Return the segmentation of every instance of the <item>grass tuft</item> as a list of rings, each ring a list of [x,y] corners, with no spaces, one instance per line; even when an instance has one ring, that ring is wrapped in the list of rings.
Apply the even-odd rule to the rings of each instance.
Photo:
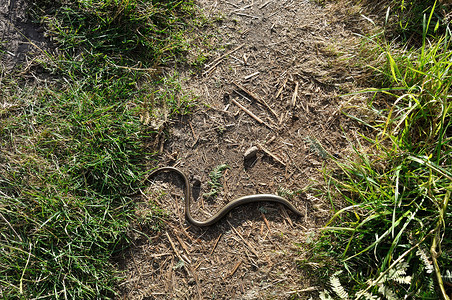
[[[184,32],[191,26],[191,19],[196,18],[196,8],[191,1],[63,1],[38,1],[31,3],[31,14],[37,22],[43,23],[58,49],[39,62],[44,71],[53,78],[42,85],[33,85],[13,75],[2,74],[0,81],[1,98],[0,107],[0,298],[42,299],[51,298],[94,299],[115,297],[121,275],[116,269],[112,257],[129,245],[130,224],[137,221],[148,224],[149,230],[159,230],[157,221],[162,211],[151,207],[143,217],[136,213],[137,202],[129,196],[140,187],[144,177],[146,162],[156,150],[150,147],[159,128],[150,125],[151,121],[160,118],[159,111],[170,116],[189,113],[193,98],[182,93],[177,77],[161,80],[158,67],[188,50]]]
[[[341,291],[340,283],[347,287],[349,293],[359,299],[369,299],[378,295],[391,299],[407,297],[418,299],[447,299],[450,292],[443,276],[452,268],[452,242],[451,235],[452,213],[448,210],[452,186],[452,104],[450,93],[452,84],[451,61],[451,33],[448,28],[441,36],[429,35],[435,9],[431,7],[431,11],[424,15],[424,31],[418,48],[397,48],[385,45],[377,47],[386,59],[386,63],[376,70],[385,78],[382,88],[363,90],[363,94],[371,94],[367,107],[368,115],[374,116],[372,120],[357,116],[352,117],[373,131],[362,134],[354,143],[354,158],[347,161],[336,160],[339,170],[325,174],[329,185],[328,194],[340,197],[346,201],[348,206],[336,212],[325,228],[324,236],[314,246],[315,252],[334,257],[336,268],[344,270],[335,282],[334,291]],[[354,108],[349,108],[347,114],[351,114]],[[369,40],[380,45],[381,41]]]

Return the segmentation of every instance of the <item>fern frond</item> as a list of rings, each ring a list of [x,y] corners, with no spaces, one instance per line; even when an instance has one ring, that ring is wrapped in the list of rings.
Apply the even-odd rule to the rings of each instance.
[[[223,174],[222,172],[225,170],[230,168],[228,165],[224,164],[220,165],[219,165],[211,172],[210,172],[209,176],[211,180],[207,183],[209,184],[211,188],[209,192],[203,194],[203,197],[210,199],[215,198],[218,194],[220,190],[222,187],[220,180]]]
[[[302,191],[303,190],[299,190],[293,191],[289,189],[283,187],[279,187],[277,191],[277,194],[282,197],[286,198],[291,199],[296,195],[300,194]]]
[[[356,300],[361,299],[361,297],[364,297],[364,299],[369,300],[380,300],[381,298],[379,296],[370,294],[369,292],[363,291],[358,291],[360,292],[356,293]]]
[[[424,265],[426,273],[429,274],[433,272],[434,270],[433,264],[429,259],[428,255],[427,255],[425,250],[420,247],[419,247],[416,253],[420,258],[420,259]]]
[[[452,283],[452,271],[448,270],[446,270],[442,276],[443,280],[447,282]]]
[[[407,269],[409,266],[407,262],[401,261],[400,263],[396,265],[393,269],[389,270],[388,274],[387,274],[379,279],[378,282],[373,283],[376,285],[383,286],[389,281],[394,281],[403,284],[410,284],[411,282],[412,277],[410,276],[405,276],[406,274]]]
[[[389,272],[387,277],[385,281],[391,280],[403,284],[410,284],[411,282],[411,276],[404,276],[406,275],[406,271],[409,265],[405,262],[400,262],[394,269]]]
[[[330,156],[329,155],[328,153],[323,147],[315,138],[308,136],[304,139],[309,145],[309,147],[311,151],[317,153],[321,158],[326,159]]]
[[[325,289],[324,291],[320,292],[319,295],[319,299],[322,300],[334,300],[334,297],[333,299]]]
[[[396,294],[396,293],[386,286],[384,285],[380,285],[378,289],[378,292],[383,295],[383,296],[389,300],[399,300],[399,299]]]
[[[401,276],[393,278],[392,279],[392,280],[398,283],[403,284],[407,284],[407,285],[411,284],[412,277],[410,276]]]
[[[389,279],[392,279],[399,276],[406,275],[406,271],[409,266],[409,264],[405,262],[403,260],[395,266],[395,268],[388,273],[389,275]]]
[[[339,278],[335,275],[337,275],[341,273],[336,273],[330,278],[330,282],[332,289],[342,300],[349,299],[349,295],[348,294],[345,290],[340,282]]]

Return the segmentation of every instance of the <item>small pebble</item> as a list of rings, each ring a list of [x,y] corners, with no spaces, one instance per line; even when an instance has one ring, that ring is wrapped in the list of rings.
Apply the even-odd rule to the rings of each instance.
[[[249,148],[245,151],[244,158],[244,160],[250,160],[255,158],[258,151],[259,150],[258,147],[254,146]]]

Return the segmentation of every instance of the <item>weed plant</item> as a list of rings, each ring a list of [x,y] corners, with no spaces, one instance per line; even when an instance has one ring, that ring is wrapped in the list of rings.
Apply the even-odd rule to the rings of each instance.
[[[370,89],[363,92],[373,95],[368,102],[367,109],[378,118],[373,122],[354,116],[359,121],[373,129],[374,135],[362,135],[354,141],[355,157],[349,161],[336,160],[338,170],[325,174],[329,188],[328,197],[339,196],[347,201],[348,206],[336,212],[325,228],[325,234],[316,245],[317,257],[329,257],[341,272],[332,274],[330,269],[326,273],[330,278],[331,288],[338,298],[373,299],[378,296],[388,299],[448,299],[451,293],[452,245],[452,214],[449,202],[452,190],[452,101],[451,97],[452,71],[451,31],[448,27],[444,34],[434,37],[428,34],[435,10],[434,6],[429,13],[423,16],[423,30],[420,49],[399,49],[372,39],[386,59],[386,64],[377,70],[386,77],[384,88]],[[333,299],[324,292],[322,299]]]
[[[445,1],[438,2],[437,0],[392,0],[390,6],[393,11],[392,13],[397,15],[397,24],[402,37],[402,41],[406,43],[415,43],[422,40],[423,33],[426,32],[432,34],[440,29],[438,33],[444,34],[447,27],[447,21],[443,19],[448,11],[448,4],[444,3]],[[428,28],[424,28],[423,16],[430,13],[433,7],[434,7],[431,21]]]
[[[111,298],[116,294],[120,274],[116,271],[112,256],[129,245],[127,233],[134,218],[135,200],[130,195],[139,188],[144,176],[146,161],[152,157],[155,132],[145,119],[156,114],[155,107],[166,106],[169,115],[188,113],[191,103],[190,98],[176,98],[180,88],[173,77],[171,87],[158,74],[157,67],[187,50],[184,33],[195,13],[192,1],[100,1],[40,1],[31,2],[31,15],[44,26],[58,49],[45,52],[46,58],[39,62],[41,67],[56,79],[41,85],[31,84],[19,77],[1,72],[0,78],[0,299],[47,299],[51,298],[88,299]],[[157,215],[162,213],[156,209],[151,214]],[[163,82],[166,88],[159,88]]]

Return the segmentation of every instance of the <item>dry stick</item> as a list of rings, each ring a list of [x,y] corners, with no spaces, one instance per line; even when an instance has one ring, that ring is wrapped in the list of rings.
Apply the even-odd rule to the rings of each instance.
[[[436,250],[438,246],[441,247],[440,236],[440,230],[442,226],[445,226],[444,219],[447,207],[448,202],[450,197],[450,191],[447,191],[444,200],[440,209],[440,213],[441,217],[438,221],[435,230],[434,236],[430,250],[431,255],[437,280],[440,287],[441,293],[444,300],[450,300],[450,299],[446,292],[437,260],[439,254]]]
[[[241,8],[239,6],[235,4],[228,1],[225,1],[225,3],[230,4],[230,5],[235,7],[236,8]]]
[[[289,223],[291,227],[293,227],[293,223],[288,214],[285,208],[283,207],[282,206],[281,210],[284,217],[288,222]]]
[[[299,83],[298,81],[294,83],[296,84],[295,87],[294,92],[292,96],[292,99],[291,104],[292,108],[295,108],[296,107],[296,103],[298,94]]]
[[[245,244],[255,256],[259,258],[259,256],[256,250],[252,247],[250,243],[246,241],[243,237],[235,228],[229,221],[227,221],[228,223],[236,234],[240,237]]]
[[[182,247],[187,255],[190,255],[190,252],[184,241],[176,234],[175,233],[176,239],[177,239],[179,243]]]
[[[270,227],[269,223],[267,219],[263,213],[261,213],[262,216],[265,224],[268,230],[270,231]]]
[[[255,76],[260,74],[259,70],[258,72],[253,73],[244,77],[245,80],[247,80]]]
[[[262,144],[258,144],[257,147],[261,150],[265,152],[266,154],[270,156],[275,160],[285,167],[286,167],[286,163],[285,163],[274,154],[264,147],[263,146]]]
[[[241,109],[249,115],[259,123],[264,125],[268,127],[269,129],[273,130],[273,129],[269,124],[265,122],[254,114],[253,113],[238,102],[232,98],[231,97],[231,101],[235,104]]]
[[[252,15],[247,14],[238,12],[232,12],[232,13],[237,15],[251,18],[255,19],[259,19],[259,17]]]
[[[276,138],[276,136],[274,136],[267,141],[264,143],[267,145],[271,144]]]
[[[211,71],[223,61],[221,60],[218,61],[207,70],[208,71],[203,72],[202,76],[203,75],[204,76],[208,74],[210,74]]]
[[[148,256],[151,258],[157,258],[159,257],[171,255],[171,253],[158,253],[156,254],[152,254]]]
[[[272,3],[272,0],[271,0],[269,1],[268,1],[260,6],[259,9],[261,9],[268,5],[271,1]]]
[[[228,277],[232,277],[235,273],[239,267],[242,263],[242,260],[239,260],[229,274]]]
[[[189,267],[190,271],[192,274],[195,280],[197,286],[198,296],[200,300],[202,300],[203,299],[202,294],[202,293],[199,280],[198,276],[194,268],[190,266]]]
[[[176,255],[181,261],[185,261],[185,258],[184,260],[175,246],[174,242],[173,242],[168,233],[169,232],[165,232],[166,235],[170,243],[172,248]]]
[[[319,287],[315,286],[311,287],[309,287],[304,289],[296,290],[285,293],[287,294],[292,294],[304,292],[309,292],[319,290]]]
[[[239,8],[233,11],[236,12],[243,11],[248,8],[252,7],[252,4],[248,4],[250,5],[247,5],[243,7]]]
[[[286,85],[286,84],[288,80],[288,79],[287,77],[284,81],[284,82],[281,86],[276,95],[275,98],[278,98],[281,94]]]
[[[278,117],[275,111],[268,105],[266,101],[262,99],[258,96],[252,92],[248,90],[241,85],[236,82],[233,81],[232,83],[237,87],[250,96],[256,101],[261,104],[265,106],[274,116],[277,120],[278,118]]]
[[[218,244],[220,239],[222,236],[222,234],[220,234],[215,243],[210,253],[210,255],[212,255],[216,248]]]
[[[198,137],[195,133],[192,125],[190,121],[188,121],[190,127],[193,135],[193,138],[196,142],[198,139]]]
[[[197,274],[196,274],[191,266],[186,266],[185,264],[183,265],[187,273],[191,273],[194,278],[197,285],[198,291],[198,295],[199,299],[202,299],[202,295],[201,293],[200,286]],[[186,261],[189,265],[191,262],[188,258],[188,257],[180,255],[180,254],[174,244],[167,231],[165,233],[170,243],[173,250],[176,254],[177,257],[182,261]],[[177,235],[176,234],[176,238],[180,241],[182,246],[183,244]],[[183,246],[184,250],[186,249]]]
[[[211,64],[213,64],[214,65],[210,66],[208,70],[207,70],[202,74],[203,76],[210,73],[222,60],[222,59],[236,51],[242,48],[245,44],[242,44],[237,47],[227,52],[218,58],[214,60]]]
[[[21,242],[23,241],[19,234],[17,233],[13,227],[3,215],[3,214],[0,213],[0,216],[15,234]]]

